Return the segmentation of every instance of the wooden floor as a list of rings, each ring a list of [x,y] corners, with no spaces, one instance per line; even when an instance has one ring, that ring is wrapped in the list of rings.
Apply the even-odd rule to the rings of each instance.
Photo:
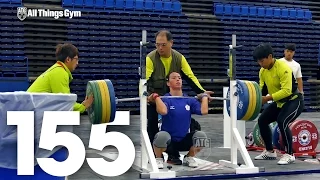
[[[204,130],[210,139],[211,137],[212,147],[213,149],[209,159],[217,163],[216,160],[222,156],[223,156],[221,151],[218,152],[216,149],[223,146],[223,114],[211,114],[213,115],[201,116],[194,116],[195,119],[198,120],[201,125],[203,132]],[[139,172],[131,169],[123,175],[118,177],[103,177],[99,175],[92,171],[86,163],[85,163],[81,169],[75,174],[67,178],[69,179],[86,180],[106,179],[119,180],[130,180],[139,179]],[[139,134],[140,125],[139,116],[131,116],[131,126],[109,126],[107,131],[118,131],[123,133],[129,136],[138,150],[140,149],[140,132]],[[81,125],[76,127],[75,127],[74,131],[83,141],[86,147],[88,147],[89,137],[91,124],[90,123],[87,116],[81,116]],[[266,171],[271,170],[277,170],[277,168],[285,170],[291,170],[305,168],[306,169],[319,166],[320,170],[320,165],[307,165],[302,167],[300,163],[296,163],[291,165],[285,166],[281,166],[276,165],[276,161],[270,164],[264,163],[260,162],[253,162],[256,163],[261,164],[265,167]],[[291,180],[306,179],[311,180],[316,179],[320,179],[320,174],[304,174],[306,175],[278,176],[264,177],[246,178],[249,179],[267,179],[274,180],[278,179]],[[320,113],[304,113],[297,119],[306,119],[312,121],[320,130]],[[246,122],[246,128],[248,134],[251,131],[256,122],[256,121]],[[94,151],[87,149],[87,157],[101,157],[92,152]],[[251,156],[255,155],[256,152],[252,152],[255,154],[250,153]],[[228,153],[225,153],[225,156],[228,156]]]

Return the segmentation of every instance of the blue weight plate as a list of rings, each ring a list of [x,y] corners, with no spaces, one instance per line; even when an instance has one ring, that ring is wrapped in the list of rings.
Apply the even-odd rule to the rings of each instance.
[[[107,85],[109,92],[110,98],[111,112],[110,117],[110,121],[108,122],[113,122],[115,120],[116,110],[116,102],[115,93],[113,85],[111,81],[107,79],[105,79],[105,81]]]
[[[275,125],[273,129],[272,130],[273,134],[272,132],[273,136],[272,138],[273,146],[275,147],[279,150],[281,150],[280,142],[279,139],[280,135],[280,131],[278,127],[278,125]]]
[[[237,106],[237,120],[241,120],[245,115],[248,109],[249,103],[249,94],[248,89],[246,85],[243,81],[239,80],[236,80],[237,84],[236,85],[238,96],[239,98]],[[230,100],[226,100],[226,103],[227,111],[230,117]],[[227,94],[227,98],[230,98],[230,89],[229,87]]]

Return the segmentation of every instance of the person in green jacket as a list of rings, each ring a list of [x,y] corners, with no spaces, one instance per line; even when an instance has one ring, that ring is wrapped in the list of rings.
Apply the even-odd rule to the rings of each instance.
[[[270,124],[276,121],[278,125],[282,138],[285,149],[285,153],[278,162],[279,165],[285,165],[294,163],[295,159],[293,148],[292,133],[289,127],[290,123],[294,122],[296,119],[302,112],[304,108],[304,102],[302,94],[300,93],[293,73],[290,67],[286,62],[275,59],[273,50],[270,44],[262,43],[255,48],[253,52],[253,58],[261,67],[259,73],[259,82],[262,95],[262,103],[264,104],[269,101],[274,101],[264,109],[258,119],[258,123],[261,136],[265,145],[265,150],[259,155],[255,157],[255,160],[273,160],[277,159],[277,154],[273,147],[272,140],[272,134],[269,125]],[[269,94],[269,96],[265,95]]]
[[[67,44],[59,44],[56,48],[56,60],[58,61],[47,70],[38,77],[28,89],[27,92],[42,93],[65,93],[70,94],[70,89],[69,84],[73,78],[71,73],[75,70],[78,64],[78,57],[79,53],[77,48],[74,45],[66,43]],[[93,95],[89,95],[91,96],[85,98],[85,100],[81,103],[76,103],[73,110],[82,113],[93,104]]]

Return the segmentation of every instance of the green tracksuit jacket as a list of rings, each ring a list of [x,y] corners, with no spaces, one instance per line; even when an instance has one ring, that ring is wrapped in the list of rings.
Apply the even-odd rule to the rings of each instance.
[[[72,75],[70,71],[63,62],[59,61],[57,61],[57,63],[53,65],[46,71],[37,78],[32,85],[28,88],[27,92],[44,93],[70,93],[70,89],[69,84],[72,80],[73,79]],[[82,114],[85,110],[85,106],[83,104],[77,103],[74,106],[74,111],[80,111]]]

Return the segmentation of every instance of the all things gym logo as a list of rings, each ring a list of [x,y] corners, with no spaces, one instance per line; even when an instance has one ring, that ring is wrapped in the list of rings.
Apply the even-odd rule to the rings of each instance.
[[[55,19],[58,19],[63,17],[68,18],[81,17],[81,11],[71,11],[67,9],[61,10],[40,9],[29,9],[26,7],[18,7],[17,10],[17,17],[22,21],[26,19],[28,17],[51,17]]]
[[[211,146],[211,139],[209,138],[194,138],[193,141],[194,141],[193,143],[196,148],[196,149],[200,148],[200,151],[199,152],[195,152],[195,157],[201,159],[206,160],[210,157],[212,149]]]

